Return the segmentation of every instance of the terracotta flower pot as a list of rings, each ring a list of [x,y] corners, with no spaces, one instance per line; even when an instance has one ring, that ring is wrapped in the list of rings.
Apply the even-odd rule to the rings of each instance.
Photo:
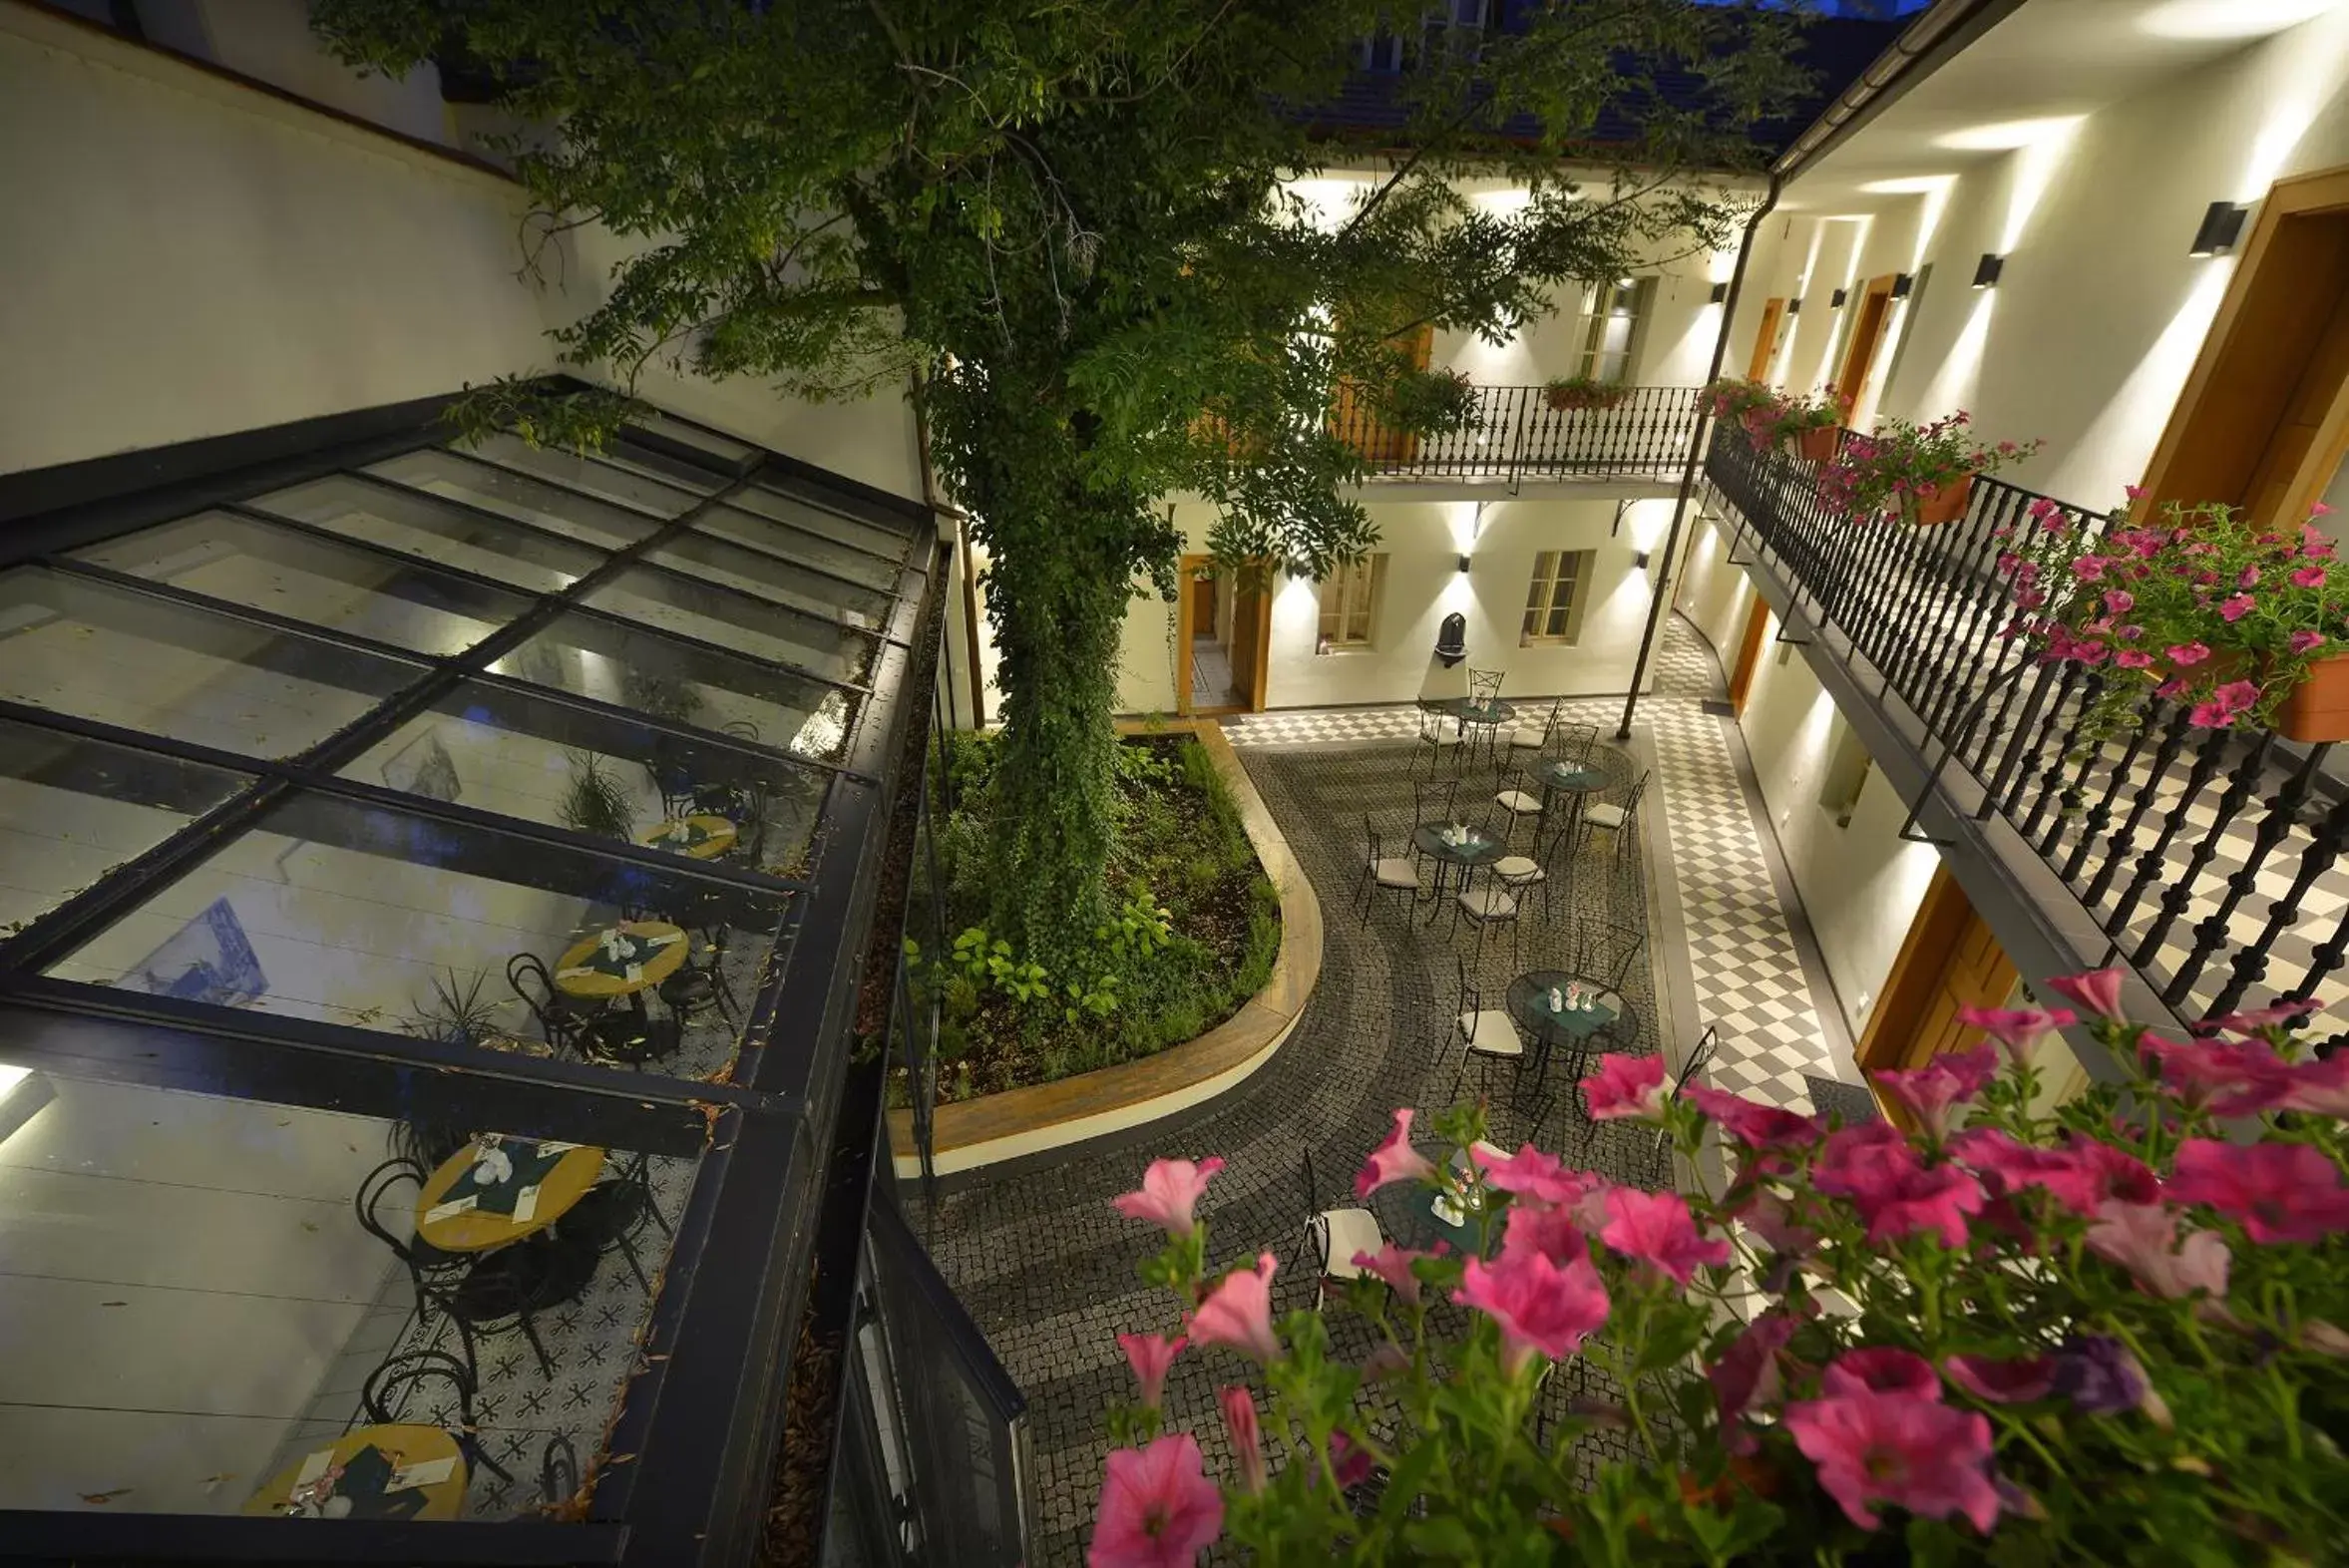
[[[2309,744],[2349,740],[2349,654],[2334,654],[2314,661],[2302,682],[2292,690],[2276,714],[2276,731],[2286,738]]]
[[[1569,388],[1554,387],[1545,389],[1545,401],[1549,409],[1556,411],[1569,411],[1582,406],[1581,394]]]
[[[1834,425],[1800,431],[1795,440],[1797,455],[1805,461],[1816,463],[1831,462],[1836,455],[1839,432]]]
[[[1968,474],[1951,483],[1937,487],[1921,487],[1908,507],[1910,520],[1920,526],[1936,526],[1948,524],[1962,516],[1968,501],[1973,476]]]

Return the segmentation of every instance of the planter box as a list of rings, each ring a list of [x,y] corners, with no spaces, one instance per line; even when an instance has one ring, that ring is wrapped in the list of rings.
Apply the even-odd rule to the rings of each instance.
[[[1796,455],[1804,461],[1823,464],[1832,461],[1836,455],[1840,431],[1835,426],[1800,431],[1795,438]]]
[[[2306,678],[2292,691],[2276,714],[2276,731],[2287,739],[2313,744],[2349,740],[2349,654],[2336,654],[2314,661]]]
[[[1963,516],[1970,493],[1973,475],[1966,475],[1951,484],[1921,489],[1908,506],[1909,520],[1920,526],[1937,526],[1947,524]]]

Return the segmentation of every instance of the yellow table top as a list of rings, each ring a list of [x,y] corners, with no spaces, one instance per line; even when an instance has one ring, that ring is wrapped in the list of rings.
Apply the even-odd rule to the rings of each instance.
[[[688,952],[688,938],[679,926],[661,921],[628,921],[579,940],[558,959],[553,976],[554,983],[567,993],[584,997],[611,997],[631,994],[657,985],[682,967]],[[638,957],[628,971],[614,973],[603,951],[606,938],[623,938]]]
[[[695,859],[713,859],[733,848],[738,838],[738,828],[729,820],[716,814],[696,813],[662,823],[643,835],[640,841],[646,847],[673,851]]]
[[[266,1481],[243,1506],[244,1515],[286,1515],[297,1511],[293,1495],[305,1466],[321,1451],[329,1454],[328,1466],[342,1466],[366,1447],[375,1446],[396,1467],[451,1460],[448,1478],[420,1486],[425,1502],[416,1517],[425,1520],[450,1520],[459,1516],[469,1477],[454,1434],[438,1426],[396,1423],[367,1426],[353,1430],[310,1452]]]
[[[606,1151],[589,1145],[572,1146],[540,1180],[530,1219],[475,1208],[435,1217],[433,1212],[478,1160],[485,1144],[478,1139],[438,1166],[419,1194],[416,1206],[416,1235],[422,1240],[446,1252],[479,1252],[505,1245],[547,1228],[578,1203],[601,1175]],[[536,1140],[517,1140],[518,1145],[536,1146]]]

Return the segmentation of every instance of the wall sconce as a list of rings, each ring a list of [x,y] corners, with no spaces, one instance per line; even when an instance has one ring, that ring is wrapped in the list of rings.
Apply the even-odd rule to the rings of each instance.
[[[2205,257],[2230,250],[2239,237],[2247,209],[2242,205],[2224,200],[2214,200],[2208,205],[2198,226],[2189,249],[2189,255]]]
[[[1914,282],[1914,274],[1904,272],[1896,274],[1890,289],[1890,298],[1905,299],[1910,295]]]
[[[1838,287],[1832,290],[1830,301],[1830,309],[1839,309],[1843,307],[1849,294],[1846,288]]]
[[[1464,575],[1470,571],[1471,563],[1471,557],[1466,554],[1460,554],[1457,559],[1457,571]]]
[[[1974,289],[1983,289],[1996,286],[2002,273],[2004,256],[1985,252],[1980,258],[1971,285]]]
[[[1645,571],[1650,563],[1650,552],[1643,550],[1635,552],[1633,560],[1635,569]]]
[[[1790,299],[1787,304],[1785,314],[1789,316],[1798,315],[1803,300],[1798,296]]]
[[[1729,285],[1726,281],[1720,281],[1712,284],[1709,294],[1709,302],[1717,304],[1724,302],[1727,297]]]

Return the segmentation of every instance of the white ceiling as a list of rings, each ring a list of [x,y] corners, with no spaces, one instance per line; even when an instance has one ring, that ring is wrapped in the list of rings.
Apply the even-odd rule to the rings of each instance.
[[[2173,74],[2193,68],[2325,12],[2349,6],[2349,0],[2030,0],[1788,184],[1779,210],[1861,214],[1915,196],[1861,190],[1871,183],[1954,175],[2023,144],[2039,131],[2141,92]],[[1943,139],[1992,145],[1952,148]]]

